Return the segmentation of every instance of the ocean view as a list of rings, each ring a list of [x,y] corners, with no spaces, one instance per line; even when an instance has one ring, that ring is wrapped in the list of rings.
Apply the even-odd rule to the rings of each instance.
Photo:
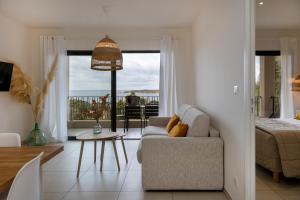
[[[109,90],[70,90],[69,92],[69,96],[105,96],[106,94],[110,94],[111,91]],[[138,96],[159,96],[159,90],[117,90],[117,96],[125,96],[129,95],[131,91],[136,92],[134,93]]]

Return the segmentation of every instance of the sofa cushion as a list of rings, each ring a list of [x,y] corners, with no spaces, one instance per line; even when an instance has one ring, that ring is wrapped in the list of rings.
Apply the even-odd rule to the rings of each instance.
[[[166,135],[168,134],[165,128],[165,127],[148,126],[147,126],[144,130],[142,134],[142,137],[150,135]]]
[[[166,131],[169,132],[171,131],[173,127],[177,125],[180,119],[175,113],[169,121],[166,127]]]
[[[188,129],[188,125],[181,122],[181,121],[179,122],[178,123],[178,124],[174,126],[170,132],[168,134],[169,136],[174,137],[185,137],[187,133]]]
[[[192,108],[192,106],[187,104],[182,104],[179,109],[178,108],[177,114],[181,120],[183,118],[185,114],[188,109]]]
[[[201,111],[197,109],[192,107],[187,110],[186,111],[182,119],[181,118],[182,122],[188,124],[189,128],[187,133],[187,137],[207,137],[209,136],[209,132],[210,126],[209,118],[206,114]]]

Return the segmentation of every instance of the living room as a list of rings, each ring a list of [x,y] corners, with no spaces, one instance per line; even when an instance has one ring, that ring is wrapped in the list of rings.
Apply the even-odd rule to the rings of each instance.
[[[11,192],[13,181],[21,167],[43,151],[45,156],[38,157],[41,163],[41,176],[36,174],[36,187],[18,187],[24,190],[33,190],[36,199],[222,199],[255,199],[255,146],[253,105],[251,102],[254,71],[254,53],[255,7],[259,6],[259,2],[242,0],[237,1],[205,0],[172,1],[104,0],[86,2],[78,0],[51,1],[47,0],[40,1],[0,0],[0,62],[16,65],[30,80],[34,92],[45,91],[40,121],[31,106],[31,102],[19,103],[11,91],[0,92],[1,121],[0,133],[14,133],[19,147],[6,147],[0,148],[1,169],[6,169],[1,180],[1,197],[5,199],[22,192]],[[126,138],[134,129],[130,127],[128,131],[123,132],[123,123],[117,124],[116,119],[111,118],[109,123],[104,126],[101,134],[78,135],[77,141],[68,141],[68,108],[69,66],[67,52],[93,52],[107,34],[110,38],[109,43],[118,53],[134,51],[160,51],[159,115],[147,119],[148,126],[142,128],[141,139],[133,140]],[[46,145],[37,147],[29,146],[26,142],[37,120],[48,141]],[[173,126],[184,130],[186,137],[175,138],[171,135],[167,136],[166,127],[175,112],[181,120]],[[22,155],[29,150],[35,152],[21,157],[22,164],[11,168],[13,172],[9,171],[9,159]],[[115,68],[108,72],[96,70],[90,64],[85,67],[97,74],[107,73],[112,75],[121,71]],[[112,103],[115,95],[114,85],[119,79],[108,83],[112,89],[109,98]],[[52,66],[57,66],[55,79],[48,76]],[[7,154],[7,151],[20,152]],[[111,116],[117,116],[112,110]],[[118,65],[124,69],[126,65]],[[57,87],[50,86],[55,83]]]

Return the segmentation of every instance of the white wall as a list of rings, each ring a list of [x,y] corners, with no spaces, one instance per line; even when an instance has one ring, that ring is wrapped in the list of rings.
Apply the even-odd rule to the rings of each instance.
[[[180,97],[179,103],[193,103],[193,91],[189,89],[193,87],[193,83],[191,69],[192,69],[191,42],[191,29],[185,28],[172,29],[166,28],[138,28],[108,28],[96,29],[86,28],[82,29],[78,28],[54,29],[49,29],[33,28],[30,30],[31,34],[31,43],[32,49],[30,62],[35,74],[39,74],[40,72],[38,54],[39,56],[39,35],[61,35],[65,36],[67,49],[72,50],[92,50],[97,42],[107,34],[119,44],[121,49],[126,50],[160,50],[160,38],[164,35],[174,35],[179,41],[179,48],[180,50],[178,72],[178,81]],[[40,82],[38,75],[35,80],[36,82]]]
[[[300,30],[282,30],[276,29],[278,30],[270,29],[259,29],[257,30],[256,31],[256,50],[266,50],[264,51],[271,50],[280,50],[280,38],[285,37],[291,37],[298,38],[299,42],[298,48],[299,52],[298,59],[299,57],[299,61],[298,63],[299,65],[294,68],[294,76],[300,75]],[[295,110],[300,110],[300,92],[294,92],[293,94],[294,100],[294,104]]]
[[[30,68],[28,60],[28,49],[29,45],[28,41],[29,37],[27,28],[21,24],[15,21],[0,15],[0,59],[12,61],[20,66],[24,72],[26,72],[30,75],[34,75],[30,73]],[[23,139],[32,128],[32,115],[30,106],[25,104],[21,104],[14,101],[9,94],[9,92],[0,92],[0,132],[16,132],[21,134]]]
[[[225,170],[225,189],[234,200],[238,200],[245,199],[245,161],[244,157],[245,153],[246,134],[244,131],[244,119],[246,115],[243,111],[244,99],[244,41],[245,37],[244,30],[244,0],[236,0],[218,1],[206,0],[201,7],[200,14],[193,27],[193,42],[195,73],[195,97],[196,105],[202,110],[209,114],[211,118],[211,123],[219,129],[224,140]],[[233,88],[235,85],[239,87],[239,91],[237,95],[233,95]]]

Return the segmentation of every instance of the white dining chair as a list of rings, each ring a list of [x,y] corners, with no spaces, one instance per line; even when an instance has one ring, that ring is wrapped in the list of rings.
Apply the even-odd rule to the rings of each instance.
[[[40,153],[39,155],[30,161],[25,164],[18,172],[14,180],[8,193],[7,200],[41,200],[41,186],[40,167],[40,163],[43,153]]]
[[[15,133],[0,133],[0,147],[20,147],[21,145],[21,139],[19,134]]]

